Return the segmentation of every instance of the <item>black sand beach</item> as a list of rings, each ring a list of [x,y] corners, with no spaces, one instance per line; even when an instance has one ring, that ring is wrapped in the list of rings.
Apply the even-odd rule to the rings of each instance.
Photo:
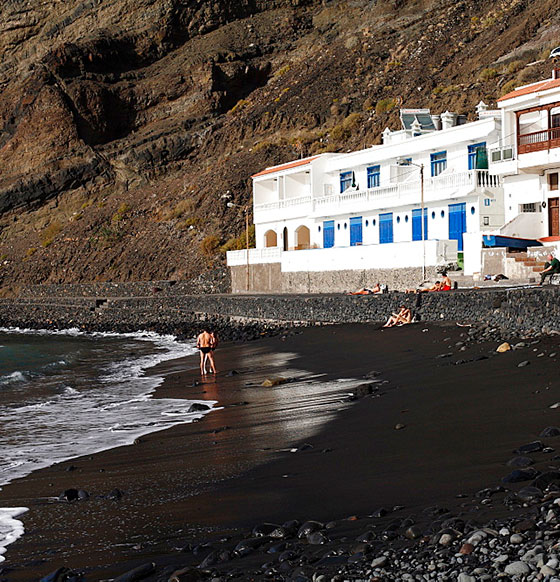
[[[85,571],[85,580],[109,579],[147,562],[156,562],[156,572],[145,580],[167,580],[174,568],[202,563],[213,547],[204,543],[219,540],[231,550],[255,525],[300,520],[338,521],[339,537],[353,540],[371,526],[385,532],[396,516],[406,522],[386,543],[403,543],[407,517],[426,533],[438,513],[482,523],[529,509],[505,504],[506,490],[491,496],[476,495],[481,489],[497,487],[512,468],[505,465],[519,446],[537,439],[545,427],[560,425],[558,408],[549,408],[560,399],[558,376],[558,337],[524,341],[517,349],[497,355],[498,342],[479,343],[471,339],[469,328],[421,323],[382,331],[374,325],[352,325],[311,328],[243,344],[225,344],[217,350],[218,378],[200,381],[197,355],[164,364],[157,371],[167,378],[155,396],[217,400],[219,408],[198,422],[143,437],[134,445],[63,463],[9,484],[0,494],[0,506],[27,506],[31,510],[23,516],[26,534],[8,549],[0,578],[11,581],[36,580],[62,566]],[[237,570],[243,580],[256,579],[261,564],[275,559],[257,554],[212,566],[225,573]],[[88,490],[90,499],[73,503],[51,502],[46,499],[72,487]],[[373,394],[348,399],[348,385],[335,380],[358,378]],[[532,454],[537,469],[560,465],[553,452]],[[259,386],[264,379],[279,376],[298,380],[273,387]],[[559,438],[541,439],[553,449]],[[518,490],[522,484],[506,484],[508,490]],[[514,344],[523,339],[505,337]]]

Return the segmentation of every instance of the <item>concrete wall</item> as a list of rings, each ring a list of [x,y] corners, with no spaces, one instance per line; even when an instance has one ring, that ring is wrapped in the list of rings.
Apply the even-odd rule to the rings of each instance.
[[[313,271],[281,272],[279,263],[273,264],[251,265],[250,270],[250,293],[341,293],[351,291],[355,291],[364,287],[372,287],[378,282],[386,285],[392,290],[404,290],[408,288],[416,288],[422,281],[422,269],[417,267],[402,269],[361,269],[330,271]],[[231,267],[232,293],[247,293],[247,270],[245,266]],[[426,279],[434,279],[438,277],[435,267],[427,267],[426,272]]]

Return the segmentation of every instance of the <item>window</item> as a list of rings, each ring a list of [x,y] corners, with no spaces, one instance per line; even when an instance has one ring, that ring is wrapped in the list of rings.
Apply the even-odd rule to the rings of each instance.
[[[491,199],[487,198],[485,198],[484,201],[484,206],[488,207],[489,206],[491,205]]]
[[[485,226],[489,226],[490,223],[489,218],[488,216],[484,216],[483,219],[483,225]]]
[[[477,169],[487,169],[487,162],[485,168],[482,168],[483,162],[482,158],[486,148],[486,142],[479,142],[481,143],[473,144],[468,146],[468,170]],[[483,150],[478,153],[478,164],[477,161],[477,150]]]
[[[557,173],[552,173],[548,175],[549,189],[550,190],[558,190],[559,188],[559,174]]]
[[[447,152],[445,151],[434,153],[430,157],[431,161],[431,177],[437,176],[445,170],[447,166],[447,157],[446,159]]]
[[[374,165],[376,166],[371,166],[367,168],[367,188],[375,188],[380,186],[380,165]]]
[[[352,183],[352,174],[354,174],[350,171],[346,171],[348,172],[341,172],[340,175],[340,192],[342,193],[346,191],[347,189],[351,187]]]
[[[520,205],[520,209],[521,213],[534,213],[538,211],[537,207],[537,203],[526,203]]]
[[[552,109],[551,109],[550,113],[551,119],[551,128],[559,128],[560,126],[560,107],[556,107]]]

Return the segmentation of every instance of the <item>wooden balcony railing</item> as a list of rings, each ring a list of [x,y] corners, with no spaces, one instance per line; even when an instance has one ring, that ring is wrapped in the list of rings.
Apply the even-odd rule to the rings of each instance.
[[[556,128],[547,129],[526,134],[520,135],[518,139],[518,153],[521,154],[551,149],[560,147],[560,127],[554,127]]]

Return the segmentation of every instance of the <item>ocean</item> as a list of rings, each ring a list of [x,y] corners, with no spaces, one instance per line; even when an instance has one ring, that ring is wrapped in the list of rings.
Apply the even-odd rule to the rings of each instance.
[[[0,478],[0,487],[35,470],[66,460],[131,443],[139,436],[200,418],[204,412],[188,412],[194,401],[173,399],[152,399],[151,394],[163,380],[161,376],[145,374],[146,370],[164,361],[195,353],[194,342],[177,342],[174,337],[144,332],[134,334],[84,333],[74,330],[56,332],[0,329]],[[24,533],[23,523],[18,519],[27,508],[0,507],[0,563],[7,546]],[[213,407],[215,401],[197,401]]]

